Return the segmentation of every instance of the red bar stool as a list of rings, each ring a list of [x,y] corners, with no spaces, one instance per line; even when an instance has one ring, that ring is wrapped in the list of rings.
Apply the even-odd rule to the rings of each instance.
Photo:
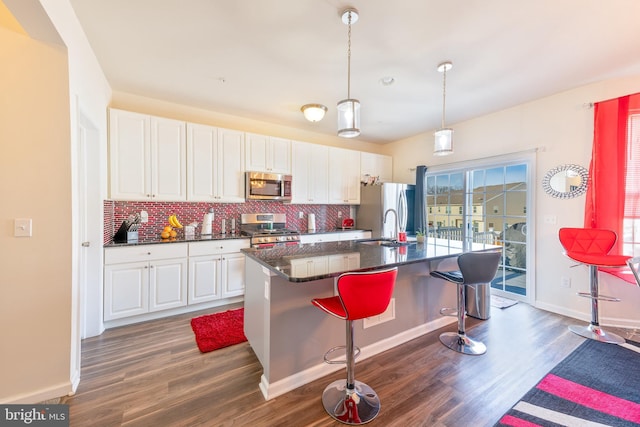
[[[573,325],[569,326],[569,330],[583,337],[603,342],[620,344],[625,342],[624,338],[610,332],[604,331],[599,324],[598,301],[620,302],[618,298],[599,294],[598,277],[598,267],[627,267],[627,262],[631,257],[623,255],[613,255],[609,254],[617,239],[617,235],[614,231],[603,229],[571,228],[560,228],[559,233],[559,239],[564,249],[564,254],[571,259],[589,267],[590,273],[590,292],[578,292],[579,296],[591,298],[591,322],[588,326]]]
[[[631,258],[627,260],[627,264],[633,274],[637,284],[640,288],[640,256],[632,258]]]
[[[334,347],[325,354],[324,358],[326,363],[344,363],[329,360],[328,355],[338,349],[345,347],[347,379],[337,380],[328,385],[323,392],[322,399],[323,405],[328,414],[336,420],[346,424],[357,425],[367,423],[376,417],[380,409],[380,400],[374,390],[366,384],[356,380],[354,376],[355,357],[354,348],[359,355],[359,349],[354,346],[354,332],[353,321],[381,314],[387,309],[392,296],[397,274],[397,268],[365,272],[352,272],[343,274],[337,278],[337,287],[338,295],[333,297],[312,299],[312,304],[330,314],[340,319],[346,320],[346,346]]]
[[[460,255],[457,260],[460,271],[431,271],[431,276],[457,284],[457,305],[456,314],[458,318],[458,333],[450,332],[442,333],[439,337],[441,343],[450,349],[467,355],[483,355],[486,351],[486,346],[481,342],[473,340],[466,335],[465,326],[466,303],[465,298],[465,286],[474,286],[489,283],[494,279],[502,256],[501,252],[468,252]],[[451,309],[444,309],[440,312],[445,315],[452,313]]]

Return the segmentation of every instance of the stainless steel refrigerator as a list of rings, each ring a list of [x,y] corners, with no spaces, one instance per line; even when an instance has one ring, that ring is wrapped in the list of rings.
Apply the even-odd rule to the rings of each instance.
[[[386,224],[384,220],[385,214],[390,208],[397,212],[400,231],[405,231],[410,235],[415,234],[414,216],[415,196],[415,185],[392,183],[384,183],[380,185],[373,185],[361,186],[361,204],[357,207],[356,218],[356,227],[362,229],[371,229],[373,238],[390,238],[395,236],[396,219],[393,212],[388,213]]]

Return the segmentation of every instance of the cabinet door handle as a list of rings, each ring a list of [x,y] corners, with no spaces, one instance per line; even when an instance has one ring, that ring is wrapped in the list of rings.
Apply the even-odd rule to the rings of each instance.
[[[84,247],[90,247],[90,242],[88,241],[84,242],[82,242],[81,246]]]

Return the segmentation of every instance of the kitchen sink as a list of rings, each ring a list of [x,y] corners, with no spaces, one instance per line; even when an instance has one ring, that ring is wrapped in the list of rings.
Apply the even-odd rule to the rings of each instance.
[[[391,247],[395,247],[408,246],[413,242],[402,242],[386,239],[377,239],[375,240],[367,240],[359,241],[356,243],[367,245],[378,246]]]

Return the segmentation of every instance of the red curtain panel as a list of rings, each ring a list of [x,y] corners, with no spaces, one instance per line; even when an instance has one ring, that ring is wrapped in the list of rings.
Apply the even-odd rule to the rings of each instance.
[[[640,218],[640,205],[638,201],[640,183],[636,182],[640,174],[640,141],[629,141],[630,125],[629,115],[640,114],[640,94],[633,94],[614,99],[596,103],[594,110],[594,135],[591,161],[589,171],[589,183],[586,195],[584,228],[605,228],[616,232],[618,240],[610,253],[615,254],[623,254],[623,225],[625,216]]]

